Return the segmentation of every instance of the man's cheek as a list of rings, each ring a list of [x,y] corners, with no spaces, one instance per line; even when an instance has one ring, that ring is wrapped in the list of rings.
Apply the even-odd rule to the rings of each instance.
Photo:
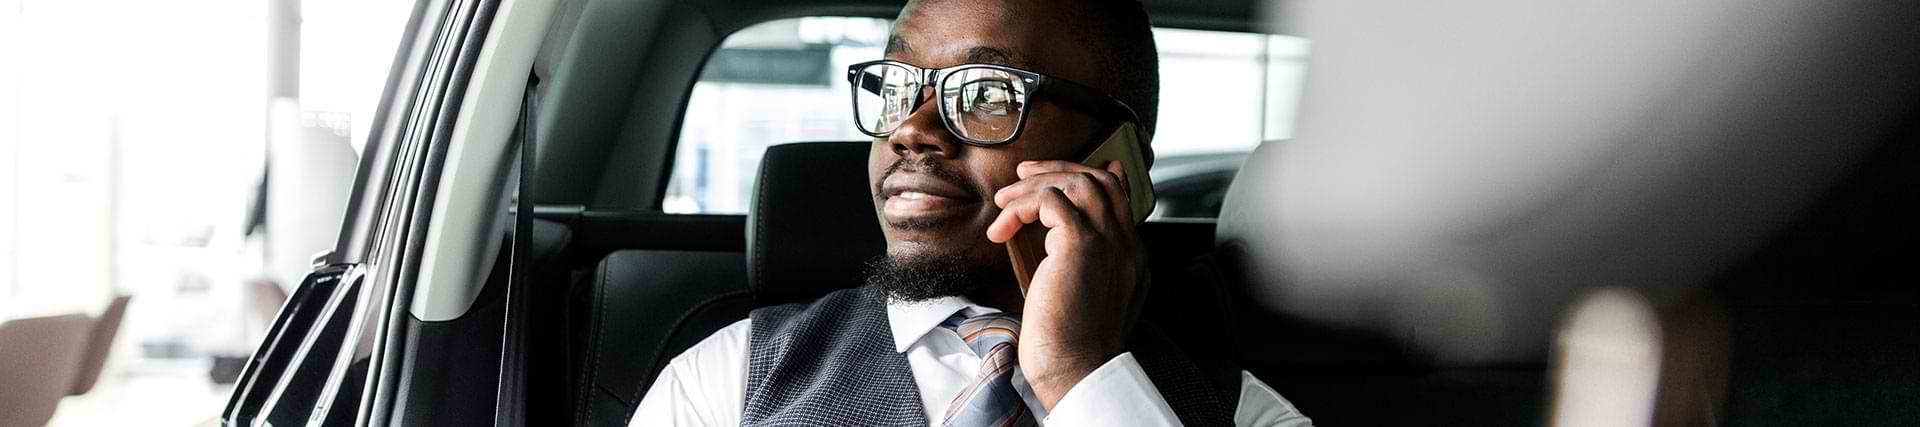
[[[980,186],[985,192],[982,196],[990,200],[994,192],[1018,181],[1017,166],[1021,160],[1009,157],[973,170],[980,171]]]

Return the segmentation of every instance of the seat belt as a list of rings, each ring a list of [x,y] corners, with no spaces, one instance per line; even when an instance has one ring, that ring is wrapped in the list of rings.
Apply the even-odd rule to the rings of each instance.
[[[513,219],[509,273],[501,348],[502,354],[496,401],[495,426],[526,426],[527,328],[529,321],[528,300],[532,287],[530,283],[533,255],[532,251],[533,199],[531,192],[531,178],[535,172],[535,92],[539,79],[530,73],[524,92],[519,125],[519,152],[520,161]]]

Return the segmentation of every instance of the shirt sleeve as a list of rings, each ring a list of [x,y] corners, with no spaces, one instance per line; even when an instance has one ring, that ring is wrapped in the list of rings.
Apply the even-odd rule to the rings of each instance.
[[[673,359],[649,388],[629,421],[629,426],[738,426],[742,412],[747,364],[747,349],[751,327],[750,318],[735,323],[715,333]]]
[[[1158,391],[1131,353],[1123,353],[1089,374],[1066,393],[1045,416],[1042,424],[1049,426],[1105,426],[1109,425],[1174,426],[1182,425],[1173,410]],[[1263,426],[1302,427],[1311,426],[1311,420],[1299,413],[1293,405],[1264,383],[1247,372],[1242,371],[1241,394],[1234,418],[1236,426]]]
[[[1242,384],[1238,407],[1234,418],[1237,426],[1309,427],[1313,424],[1310,419],[1300,413],[1294,406],[1265,383],[1253,376],[1250,372],[1242,371]]]
[[[1114,358],[1092,372],[1073,386],[1046,414],[1042,424],[1049,426],[1106,426],[1119,425],[1142,426],[1177,426],[1181,424],[1174,412],[1149,379],[1132,354],[1128,352]]]

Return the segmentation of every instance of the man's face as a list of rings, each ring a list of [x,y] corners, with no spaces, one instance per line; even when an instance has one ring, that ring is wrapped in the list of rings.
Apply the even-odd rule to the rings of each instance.
[[[1022,161],[1066,159],[1095,137],[1096,123],[1089,115],[1044,97],[1034,97],[1021,137],[1012,143],[988,147],[966,145],[944,127],[933,98],[922,105],[888,138],[876,138],[870,151],[868,170],[875,207],[888,244],[888,255],[898,261],[929,257],[955,259],[975,269],[1007,267],[1005,248],[986,239],[985,230],[1000,211],[992,202],[993,192],[1017,181],[1016,168]],[[972,63],[992,63],[1016,67],[1088,84],[1096,82],[1092,57],[1076,44],[1068,22],[1076,18],[1059,3],[991,0],[948,0],[910,3],[893,30],[898,42],[889,48],[885,58],[924,68],[943,68]]]

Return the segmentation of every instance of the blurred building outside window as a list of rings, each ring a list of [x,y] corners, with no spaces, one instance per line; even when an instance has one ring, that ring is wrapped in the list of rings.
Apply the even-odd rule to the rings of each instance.
[[[759,160],[768,145],[792,142],[868,140],[853,125],[847,84],[841,72],[851,64],[881,58],[891,22],[880,18],[809,17],[772,21],[752,26],[728,36],[709,58],[686,106],[674,167],[662,206],[665,212],[696,214],[744,214]],[[1193,167],[1161,168],[1219,158],[1228,160],[1211,162],[1237,168],[1237,159],[1263,141],[1289,138],[1308,55],[1307,39],[1277,35],[1156,28],[1155,37],[1160,56],[1161,89],[1158,127],[1153,144],[1156,154],[1155,179],[1193,173]]]
[[[186,425],[215,418],[231,386],[214,382],[213,356],[242,357],[253,350],[264,328],[247,297],[249,285],[291,290],[313,252],[312,239],[338,227],[338,212],[302,214],[301,201],[338,206],[351,175],[411,4],[380,0],[274,1],[207,0],[199,2],[0,0],[0,171],[0,320],[63,313],[99,313],[116,294],[133,295],[102,379],[90,393],[64,399],[52,425]],[[270,101],[268,88],[275,48],[263,40],[275,29],[298,34],[297,96]],[[276,4],[295,8],[292,26],[271,26],[269,8]],[[284,237],[270,244],[250,222],[263,214]],[[252,209],[263,192],[275,209]]]

